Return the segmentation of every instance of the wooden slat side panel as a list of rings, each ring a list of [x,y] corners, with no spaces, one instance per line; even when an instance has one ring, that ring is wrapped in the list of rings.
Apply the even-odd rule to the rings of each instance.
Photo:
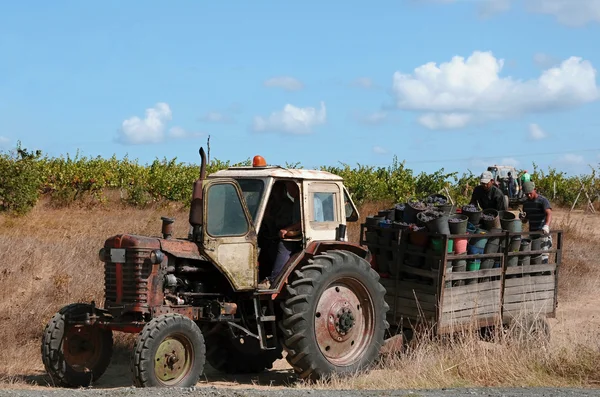
[[[533,293],[535,292],[554,291],[555,289],[555,282],[540,284],[530,285],[526,285],[511,287],[505,287],[505,295],[513,295]]]
[[[494,311],[490,313],[484,313],[472,315],[468,317],[456,318],[443,315],[439,323],[440,333],[444,333],[458,330],[462,328],[476,324],[479,326],[491,325],[499,323],[500,319],[500,315]],[[453,331],[452,328],[456,328]]]
[[[482,291],[486,291],[501,288],[501,282],[499,279],[498,281],[484,282],[475,284],[460,286],[455,286],[448,288],[444,291],[446,298],[450,295],[453,296],[476,293]]]
[[[505,318],[518,317],[530,314],[535,315],[539,315],[551,313],[553,311],[554,299],[553,297],[551,298],[533,301],[510,303],[505,304],[503,312]]]
[[[528,293],[520,293],[509,295],[505,295],[504,300],[504,305],[521,302],[527,303],[526,302],[542,300],[554,298],[554,290],[551,291],[543,291]]]
[[[493,314],[500,315],[501,311],[501,307],[499,302],[489,304],[482,304],[460,310],[449,312],[443,312],[441,319],[449,319],[453,318],[458,319],[467,319],[474,316],[481,314]]]
[[[446,295],[442,304],[443,312],[449,312],[463,309],[473,307],[477,305],[492,304],[500,305],[501,293],[500,288],[490,290],[475,292],[468,294],[453,295],[451,292]]]
[[[553,283],[555,278],[552,274],[548,276],[534,276],[522,278],[514,278],[506,279],[505,284],[506,287],[525,286],[525,285],[529,286],[538,284]]]

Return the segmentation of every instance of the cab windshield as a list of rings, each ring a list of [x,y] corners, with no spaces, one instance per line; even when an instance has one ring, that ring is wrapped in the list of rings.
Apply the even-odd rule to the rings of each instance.
[[[259,179],[235,179],[240,186],[248,209],[252,218],[253,223],[254,222],[258,208],[261,202],[264,190],[264,182]]]

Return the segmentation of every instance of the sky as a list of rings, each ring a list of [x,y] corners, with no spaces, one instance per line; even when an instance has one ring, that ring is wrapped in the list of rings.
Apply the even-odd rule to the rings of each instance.
[[[175,1],[133,0],[75,1],[48,1],[0,2],[0,150],[8,151],[18,144],[54,157],[67,154],[138,159],[142,164],[165,158],[198,164],[198,149],[210,140],[211,157],[238,163],[259,154],[270,164],[283,165],[300,162],[307,169],[329,164],[389,166],[395,156],[416,172],[451,171],[480,173],[490,164],[512,165],[532,171],[532,163],[547,171],[549,166],[573,175],[589,172],[600,164],[600,90],[597,73],[600,62],[600,0],[455,0],[301,1]]]

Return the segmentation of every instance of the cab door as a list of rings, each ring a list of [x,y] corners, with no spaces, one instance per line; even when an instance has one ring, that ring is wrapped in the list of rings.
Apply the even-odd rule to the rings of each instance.
[[[204,208],[202,234],[203,248],[204,252],[218,267],[223,274],[229,279],[236,290],[250,290],[255,288],[257,281],[257,236],[241,190],[236,180],[226,178],[206,180],[203,188]]]

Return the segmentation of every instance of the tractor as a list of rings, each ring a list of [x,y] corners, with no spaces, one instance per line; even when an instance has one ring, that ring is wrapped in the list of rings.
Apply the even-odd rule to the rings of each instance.
[[[137,334],[131,355],[130,367],[134,385],[138,387],[189,387],[197,384],[207,362],[215,369],[227,373],[258,373],[268,369],[286,353],[286,359],[301,379],[315,380],[334,375],[345,376],[367,369],[378,358],[387,328],[385,291],[371,265],[371,255],[367,247],[347,242],[346,223],[358,221],[358,211],[340,177],[325,171],[294,169],[268,165],[263,157],[255,155],[251,166],[231,167],[206,176],[206,153],[200,148],[200,175],[193,185],[189,216],[189,234],[184,238],[173,237],[173,218],[162,217],[161,236],[121,234],[108,238],[98,253],[104,268],[104,302],[97,306],[95,302],[69,304],[58,311],[48,322],[43,332],[41,350],[43,366],[56,383],[66,387],[90,386],[102,376],[111,361],[114,331]],[[291,183],[298,187],[301,228],[279,240],[268,233],[272,201],[292,199],[275,195],[276,184]],[[295,249],[279,273],[265,286],[260,280],[270,275],[273,267],[272,253],[283,240],[295,242]]]

